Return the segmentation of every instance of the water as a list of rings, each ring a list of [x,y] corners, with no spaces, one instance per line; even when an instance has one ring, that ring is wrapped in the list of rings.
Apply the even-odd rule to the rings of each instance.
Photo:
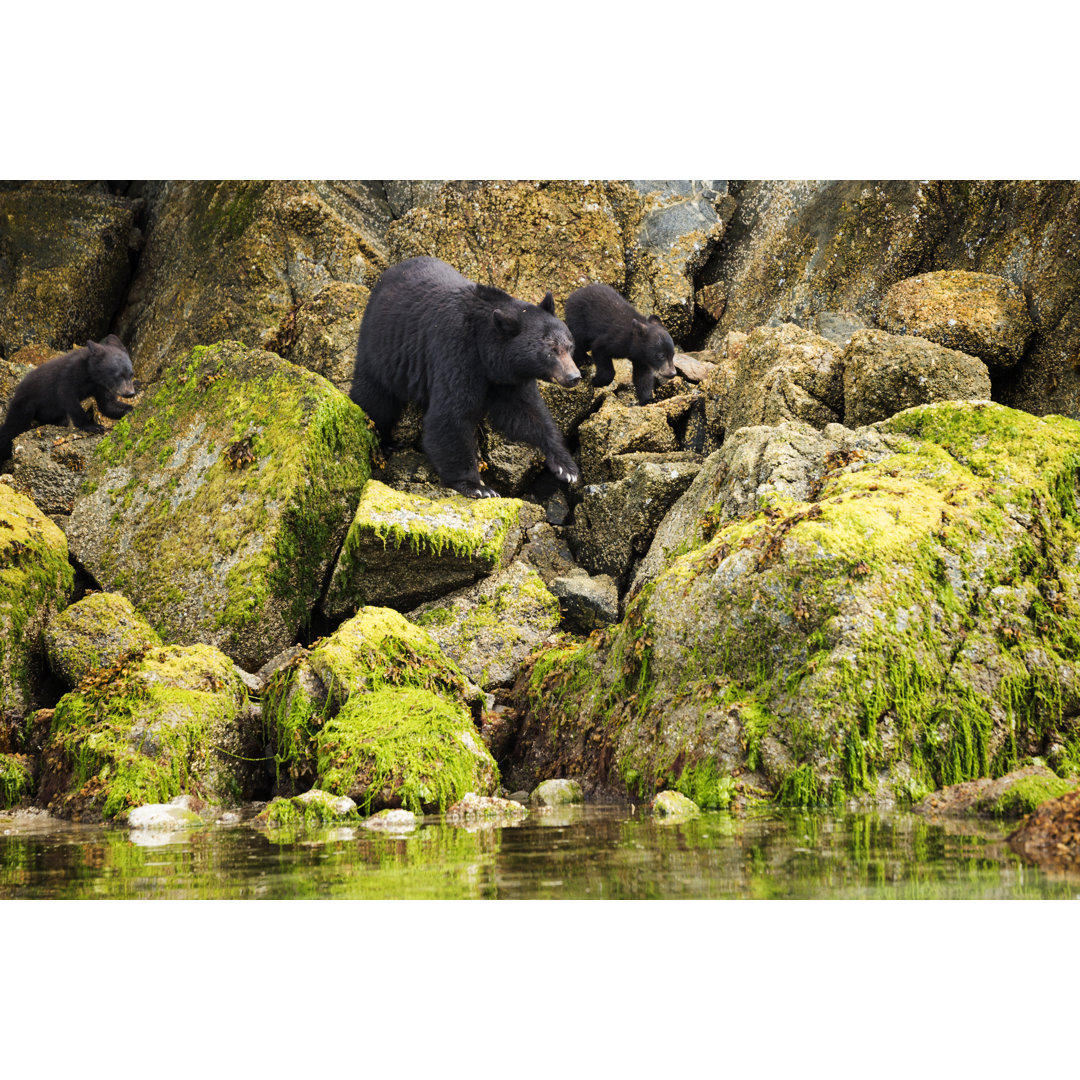
[[[0,815],[0,898],[340,899],[768,899],[1075,899],[1080,896],[1080,874],[1040,869],[1012,852],[1004,839],[1016,824],[962,821],[931,822],[909,813],[757,812],[745,815],[712,812],[690,822],[666,824],[627,806],[590,806],[532,815],[516,826],[463,828],[429,816],[408,834],[385,835],[354,826],[301,833],[268,832],[252,824],[252,810],[240,822],[171,833],[68,824],[40,815]]]

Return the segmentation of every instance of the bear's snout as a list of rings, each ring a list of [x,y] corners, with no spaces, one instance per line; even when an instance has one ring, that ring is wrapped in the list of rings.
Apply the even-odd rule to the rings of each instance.
[[[126,398],[136,397],[137,391],[132,380],[128,380],[122,383],[118,391],[119,396]]]
[[[550,380],[561,386],[568,388],[572,387],[581,381],[581,374],[569,352],[560,351],[556,354],[555,367]]]

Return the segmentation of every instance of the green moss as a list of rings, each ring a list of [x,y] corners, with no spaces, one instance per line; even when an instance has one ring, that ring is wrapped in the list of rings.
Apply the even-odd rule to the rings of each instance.
[[[328,793],[314,791],[302,797],[281,797],[273,799],[260,816],[269,827],[293,829],[324,826],[330,824],[358,822],[361,817],[354,806],[344,811],[333,805],[339,800]]]
[[[17,804],[33,790],[33,772],[29,758],[22,755],[0,754],[0,810],[6,810]]]
[[[684,768],[671,785],[677,791],[690,799],[702,809],[729,809],[735,793],[735,781],[728,775],[721,773],[713,760],[707,760]]]
[[[317,738],[318,774],[320,787],[357,798],[365,815],[375,806],[390,802],[419,813],[436,808],[441,812],[469,792],[487,793],[497,781],[497,769],[488,757],[488,777],[479,763],[486,753],[472,733],[471,715],[458,704],[449,702],[425,689],[410,687],[387,687],[370,693],[354,695],[334,717],[325,723]]]
[[[1039,776],[1028,776],[1019,780],[1000,796],[993,807],[993,813],[1006,818],[1019,818],[1033,811],[1044,802],[1061,796],[1075,787],[1075,783],[1064,779]]]

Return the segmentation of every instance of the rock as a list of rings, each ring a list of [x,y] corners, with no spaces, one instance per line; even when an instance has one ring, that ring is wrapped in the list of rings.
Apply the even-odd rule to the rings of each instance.
[[[486,794],[494,790],[498,771],[472,726],[472,711],[480,712],[478,695],[455,665],[444,656],[428,633],[388,608],[365,608],[303,657],[269,676],[262,697],[262,708],[278,768],[277,792],[284,794],[311,786],[353,799],[365,810],[404,806],[417,812],[437,806],[440,811],[470,790]]]
[[[975,357],[936,345],[922,338],[896,336],[879,330],[856,331],[843,357],[844,417],[847,427],[861,426],[885,419],[907,408],[939,401],[989,400],[992,394],[987,366]]]
[[[474,585],[410,611],[408,618],[425,629],[442,650],[467,676],[483,689],[512,685],[526,656],[558,629],[559,621],[559,604],[535,570],[526,563],[517,561]]]
[[[1022,289],[1000,276],[957,270],[941,270],[898,281],[884,295],[879,320],[881,328],[893,334],[913,335],[978,358],[988,365],[1000,368],[1011,368],[1020,360],[1034,332]]]
[[[523,542],[525,530],[540,520],[540,508],[512,499],[472,499],[456,494],[436,499],[396,491],[373,479],[365,486],[321,606],[329,618],[340,618],[365,605],[390,606],[406,610],[449,593],[507,565]]]
[[[586,635],[599,628],[617,622],[619,614],[619,593],[614,579],[607,575],[592,576],[580,569],[576,574],[554,579],[551,585],[551,591],[558,599],[563,622],[567,628]]]
[[[1041,804],[1009,838],[1010,848],[1044,867],[1073,871],[1080,866],[1080,788]]]
[[[650,803],[650,809],[654,817],[667,821],[681,821],[700,816],[701,810],[693,801],[677,791],[666,790],[657,793]]]
[[[107,819],[146,803],[158,803],[188,793],[214,803],[232,804],[253,796],[262,780],[262,740],[258,724],[252,723],[247,693],[229,658],[209,645],[153,648],[139,660],[100,673],[60,699],[52,716],[50,737],[43,755],[39,800],[63,817]]]
[[[114,593],[95,592],[89,594],[52,618],[45,628],[45,644],[51,670],[69,688],[73,688],[94,671],[115,665],[132,652],[142,652],[162,645],[161,638],[124,596]]]
[[[127,823],[130,829],[148,829],[170,831],[202,827],[204,821],[180,798],[167,803],[144,804],[131,809],[127,815]]]
[[[1036,809],[1040,804],[1063,794],[1076,786],[1076,782],[1064,780],[1043,765],[1031,765],[1012,771],[997,779],[984,778],[950,786],[927,796],[913,807],[914,812],[925,815],[979,815],[1018,819]]]
[[[570,574],[578,568],[563,537],[563,530],[556,531],[551,525],[545,522],[541,522],[527,529],[525,542],[518,557],[535,568],[546,585],[550,588],[555,579]]]
[[[528,815],[528,809],[517,801],[491,796],[482,797],[470,792],[446,811],[445,819],[448,824],[463,825],[499,825],[516,824]]]
[[[0,353],[8,356],[30,342],[66,351],[107,334],[131,274],[131,256],[142,240],[135,228],[137,201],[92,191],[50,190],[34,183],[13,191],[0,191]]]
[[[0,753],[0,811],[7,810],[15,806],[33,791],[33,765],[30,757],[19,754]]]
[[[835,343],[843,348],[850,344],[851,339],[855,332],[867,328],[865,323],[856,315],[850,312],[826,312],[817,312],[813,323],[814,331],[817,335]]]
[[[724,236],[725,224],[715,204],[728,196],[726,181],[642,181],[629,182],[642,199],[640,223],[636,227],[633,261],[635,269],[628,296],[631,303],[646,315],[657,314],[673,337],[681,339],[690,331],[695,306],[694,277]],[[595,278],[607,284],[614,283],[603,278]]]
[[[313,297],[298,304],[286,317],[280,328],[268,342],[267,347],[289,361],[323,376],[346,395],[350,393],[360,327],[370,290],[365,286],[345,281],[334,281],[320,289]]]
[[[322,378],[263,352],[229,342],[194,350],[170,372],[151,399],[122,421],[97,447],[67,526],[72,552],[104,589],[123,593],[169,642],[212,644],[249,671],[295,642],[298,630],[309,621],[327,571],[345,535],[367,476],[373,440],[361,411]]]
[[[746,426],[778,423],[788,420],[801,420],[820,429],[827,424],[840,421],[844,414],[844,372],[840,352],[832,342],[791,324],[776,327],[759,327],[752,332],[734,361],[734,376],[723,398],[725,407],[718,417],[710,413],[710,429],[718,424],[728,433]],[[707,393],[715,400],[719,397],[713,388]]]
[[[581,787],[577,781],[565,779],[551,779],[541,783],[531,792],[530,802],[533,806],[548,807],[557,807],[583,803],[584,799]]]
[[[606,184],[574,182],[451,182],[441,187],[433,200],[412,208],[388,228],[387,239],[392,263],[422,254],[441,258],[469,279],[494,285],[527,302],[538,303],[550,289],[559,304],[572,290],[593,280],[605,282],[618,289],[624,287],[626,269],[620,219]]]
[[[299,315],[300,308],[336,282],[371,288],[388,262],[384,239],[392,215],[378,184],[344,181],[169,181],[157,186],[150,200],[146,244],[115,330],[130,348],[139,379],[154,384],[173,366],[174,358],[194,347],[225,339],[239,341],[251,348],[272,349],[299,319],[303,335],[318,338],[314,323],[324,316],[331,341],[341,332],[342,311],[339,295],[329,294]]]
[[[46,425],[29,430],[14,439],[12,457],[12,486],[30,499],[62,528],[66,527],[67,520],[84,479],[87,467],[98,444],[104,436],[65,427]]]
[[[384,809],[362,821],[361,824],[364,828],[375,831],[384,831],[390,833],[404,833],[412,831],[416,828],[419,822],[418,816],[411,811],[403,809]]]
[[[694,769],[735,786],[748,785],[795,805],[905,801],[944,786],[1006,772],[1050,745],[1063,763],[1080,753],[1072,720],[1080,711],[1080,578],[1075,563],[1080,424],[1060,417],[1041,419],[993,404],[943,402],[911,409],[841,438],[835,425],[818,434],[799,427],[812,452],[795,453],[806,494],[747,491],[748,513],[732,518],[738,495],[689,526],[661,572],[627,604],[623,621],[576,647],[563,642],[537,655],[507,704],[521,713],[521,728],[506,769],[507,783],[571,768],[589,790],[645,796],[665,787],[686,790]],[[686,493],[707,509],[719,454]]]
[[[579,431],[580,443],[580,465],[586,485],[599,483],[612,478],[611,459],[618,455],[634,452],[668,453],[679,450],[676,437],[668,418],[670,410],[668,402],[659,402],[645,407],[621,405],[614,396],[606,396],[601,409],[582,424]]]
[[[67,606],[72,593],[74,578],[64,534],[27,498],[4,484],[0,484],[0,718],[17,718],[43,702],[45,671],[44,628],[55,613]]]
[[[700,467],[700,462],[692,460],[671,463],[647,462],[636,465],[625,479],[589,486],[575,512],[573,525],[570,530],[570,543],[580,564],[593,574],[610,576],[618,584],[625,584],[634,557],[645,554],[658,526],[672,504],[687,489]]]
[[[674,358],[674,364],[679,375],[691,382],[696,383],[702,382],[716,370],[716,364],[701,359],[691,354],[685,353],[677,353]]]
[[[289,828],[319,826],[346,821],[358,820],[357,803],[345,796],[339,796],[314,788],[291,798],[279,797],[272,800],[259,817],[271,827],[284,827]]]

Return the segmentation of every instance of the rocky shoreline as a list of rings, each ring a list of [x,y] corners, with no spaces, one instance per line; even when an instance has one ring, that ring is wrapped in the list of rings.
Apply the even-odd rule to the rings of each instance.
[[[134,412],[101,435],[40,427],[20,437],[0,483],[0,809],[34,806],[79,820],[124,820],[261,801],[276,821],[434,812],[466,820],[556,779],[575,781],[586,797],[734,809],[765,798],[791,805],[920,805],[956,785],[992,781],[1003,790],[978,813],[1030,813],[1035,788],[1052,807],[1080,778],[1080,376],[1079,184],[640,182],[108,182],[0,184],[0,401],[30,368],[91,336],[115,331],[129,347],[141,385]],[[466,275],[532,301],[602,280],[666,323],[677,345],[676,376],[639,407],[625,360],[611,386],[540,387],[582,471],[581,487],[559,485],[535,450],[481,426],[484,481],[505,497],[472,501],[441,487],[419,447],[420,413],[408,409],[384,454],[347,392],[363,305],[385,267],[416,254],[438,255]]]

